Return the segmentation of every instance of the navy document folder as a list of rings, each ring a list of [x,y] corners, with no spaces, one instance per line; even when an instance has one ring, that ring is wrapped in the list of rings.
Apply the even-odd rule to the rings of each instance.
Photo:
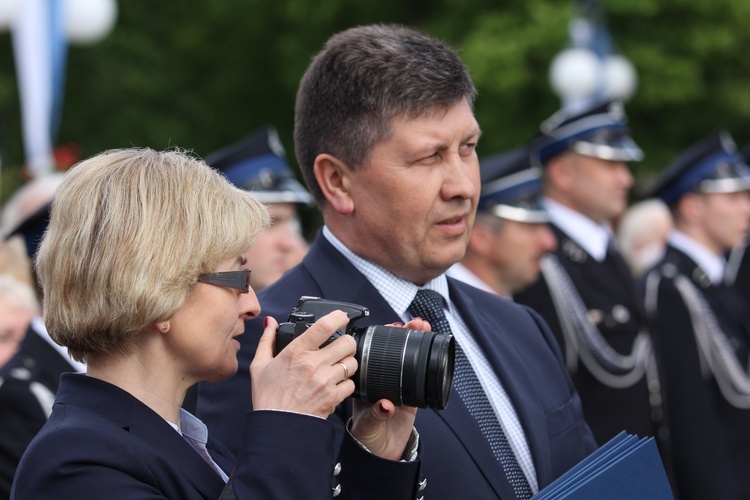
[[[546,500],[557,499],[580,500],[598,499],[617,500],[643,499],[658,500],[674,500],[666,474],[653,438],[640,438],[622,432],[608,442],[534,496],[532,500]]]

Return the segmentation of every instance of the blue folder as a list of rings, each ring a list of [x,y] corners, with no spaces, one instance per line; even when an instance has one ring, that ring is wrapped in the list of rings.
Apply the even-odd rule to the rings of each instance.
[[[647,499],[652,500],[674,500],[666,474],[653,438],[641,438],[622,432],[616,436],[535,495],[532,500],[568,499],[573,500],[597,500],[601,499],[614,500]]]

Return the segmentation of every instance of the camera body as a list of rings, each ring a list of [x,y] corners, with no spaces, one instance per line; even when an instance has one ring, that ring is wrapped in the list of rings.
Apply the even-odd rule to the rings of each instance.
[[[336,310],[346,311],[350,319],[345,328],[334,333],[321,347],[324,347],[342,335],[350,335],[355,338],[357,346],[355,357],[360,365],[352,378],[355,384],[354,396],[372,403],[385,398],[396,404],[426,408],[444,409],[447,405],[451,392],[455,360],[455,342],[452,335],[379,325],[359,327],[355,325],[358,320],[369,315],[369,309],[360,305],[323,299],[318,297],[302,296],[289,315],[288,321],[278,326],[275,342],[275,355],[282,351],[290,342],[303,333],[319,318]]]

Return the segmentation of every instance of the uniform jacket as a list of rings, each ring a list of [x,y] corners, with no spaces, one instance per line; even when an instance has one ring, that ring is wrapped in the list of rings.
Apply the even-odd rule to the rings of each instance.
[[[450,297],[482,348],[513,403],[523,426],[532,454],[540,487],[546,485],[595,449],[591,432],[583,419],[579,399],[561,361],[559,350],[551,333],[542,320],[531,310],[449,278]],[[475,421],[454,390],[447,410],[420,409],[415,423],[423,449],[421,455],[427,486],[420,494],[432,499],[481,498],[515,498],[512,489]],[[264,314],[284,321],[301,295],[311,295],[365,305],[370,311],[370,316],[356,324],[384,324],[402,321],[367,279],[360,273],[320,233],[303,262],[258,295]],[[199,391],[198,413],[217,437],[228,439],[226,432],[240,424],[238,418],[248,410],[246,397],[241,400],[230,395],[236,391],[250,391],[248,365],[254,354],[262,323],[257,319],[249,322],[246,334],[241,337],[240,366],[237,376],[220,384],[204,384]],[[346,419],[351,410],[349,404],[339,409],[334,419]],[[225,434],[219,435],[221,426],[225,426]]]
[[[731,252],[729,261],[732,264],[727,266],[727,280],[728,284],[734,285],[739,291],[742,297],[750,304],[750,249],[748,249],[749,242],[745,242],[740,246],[736,248]]]
[[[32,328],[29,328],[19,350],[0,370],[0,499],[7,499],[10,495],[11,483],[17,466],[25,449],[47,420],[59,382],[60,374],[73,371],[73,367],[47,342]]]
[[[661,353],[660,364],[662,369],[674,457],[674,465],[680,499],[720,498],[725,499],[750,499],[750,481],[747,474],[750,469],[750,409],[740,409],[731,405],[720,391],[716,378],[703,362],[696,343],[695,328],[691,315],[696,309],[686,303],[676,284],[676,276],[686,277],[704,299],[727,338],[746,375],[750,353],[750,309],[732,287],[714,285],[692,259],[675,248],[668,245],[664,260],[644,277],[647,304],[653,316],[653,337]]]
[[[636,337],[641,329],[647,329],[647,319],[636,283],[629,271],[625,262],[619,254],[610,255],[602,262],[598,262],[571,238],[552,223],[550,227],[558,240],[558,248],[553,254],[559,260],[585,305],[588,315],[609,345],[621,354],[630,353]],[[599,381],[579,360],[571,375],[582,401],[585,417],[591,428],[598,443],[603,444],[622,430],[644,437],[655,435],[646,377],[630,387],[624,388],[612,388]],[[554,304],[547,281],[542,275],[538,280],[524,291],[514,295],[514,301],[530,306],[542,315],[549,325],[564,353],[567,347],[559,316]]]
[[[62,380],[51,417],[29,446],[19,465],[12,492],[14,499],[105,498],[113,499],[162,498],[186,500],[220,498],[225,487],[224,480],[194,448],[161,417],[130,394],[109,383],[80,374],[65,374]],[[331,499],[335,434],[330,423],[324,419],[287,412],[260,411],[249,414],[245,419],[246,434],[234,437],[242,441],[236,468],[233,454],[210,436],[206,447],[214,461],[229,476],[234,496],[239,499],[287,499],[296,498]],[[345,463],[338,478],[351,499],[355,498],[361,481],[349,487],[349,478],[363,472],[368,475],[372,469],[377,479],[382,479],[370,455],[348,442],[342,457]],[[418,463],[407,465],[416,489]]]

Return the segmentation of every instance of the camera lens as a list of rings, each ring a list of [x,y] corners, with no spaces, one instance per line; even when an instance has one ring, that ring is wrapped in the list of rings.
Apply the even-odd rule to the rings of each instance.
[[[357,340],[357,357],[359,368],[354,380],[357,387],[355,395],[372,403],[384,398],[398,405],[443,409],[447,406],[452,386],[455,357],[455,342],[452,335],[383,326],[371,326],[364,328],[356,328],[351,332]]]

